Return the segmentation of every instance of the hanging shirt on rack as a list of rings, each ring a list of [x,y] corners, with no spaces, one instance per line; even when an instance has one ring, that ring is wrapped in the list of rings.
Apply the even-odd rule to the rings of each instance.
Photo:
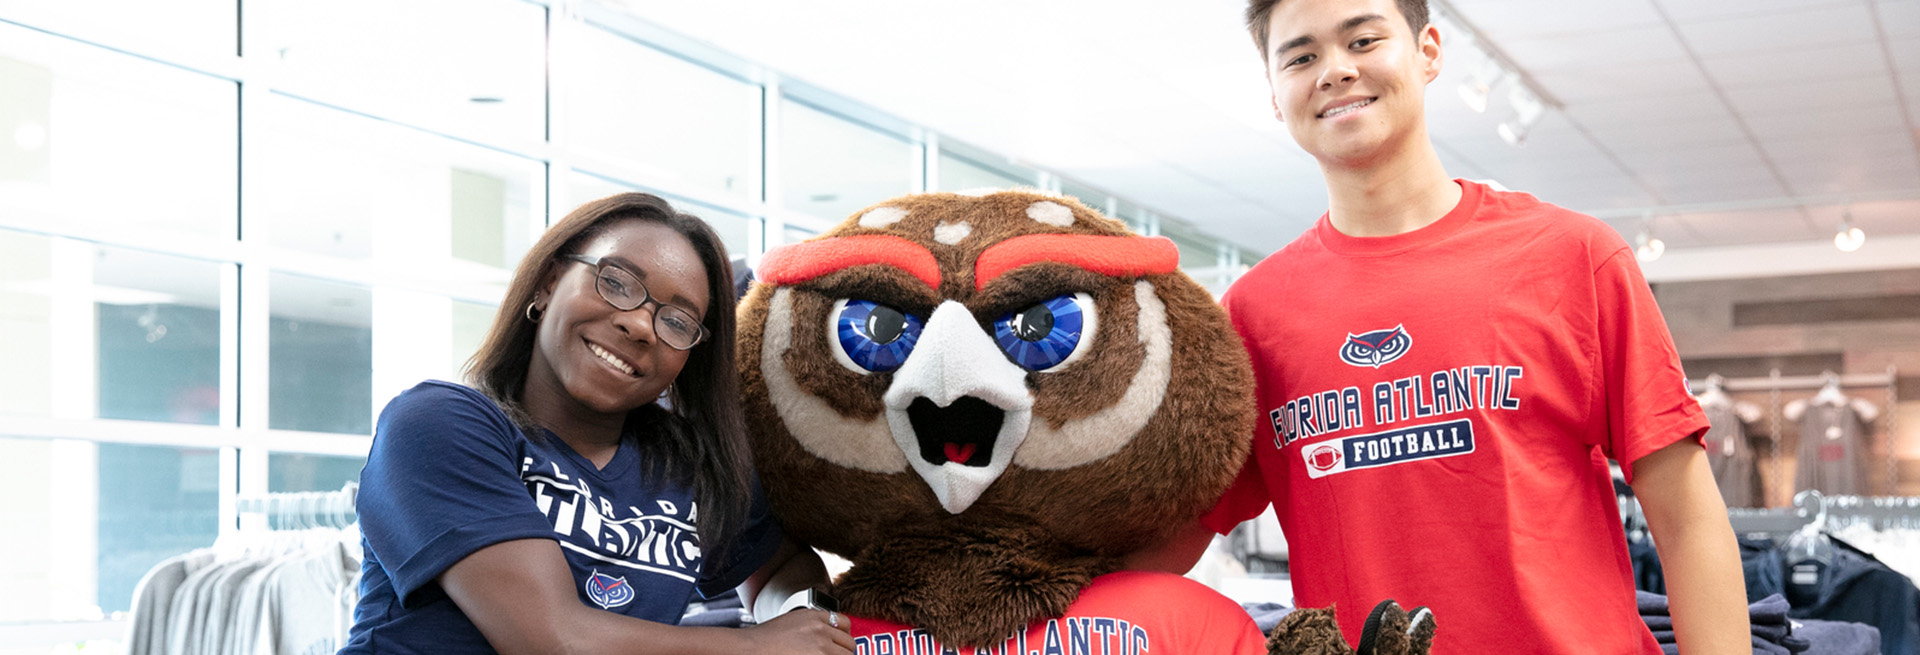
[[[1796,490],[1814,489],[1829,495],[1863,495],[1871,493],[1868,461],[1871,456],[1870,431],[1852,403],[1808,403],[1799,419],[1801,429],[1797,453]]]
[[[132,618],[127,645],[129,655],[158,655],[166,651],[167,626],[176,593],[191,574],[204,568],[213,562],[215,555],[211,550],[202,549],[164,560],[149,571],[137,585],[133,598]]]
[[[261,619],[254,630],[241,634],[226,652],[239,654],[254,653],[271,653],[287,655],[331,654],[340,648],[338,631],[334,621],[344,586],[349,584],[361,563],[341,544],[328,548],[315,550],[282,562],[261,579],[253,611]]]
[[[1703,437],[1710,467],[1727,507],[1755,507],[1764,505],[1757,469],[1756,457],[1746,426],[1754,417],[1746,406],[1734,402],[1723,393],[1711,393],[1700,396],[1701,406],[1712,426]]]
[[[696,590],[710,596],[733,588],[770,557],[783,536],[758,497],[748,528],[736,539],[728,562],[708,562],[702,553],[691,487],[653,473],[629,438],[604,468],[598,468],[549,432],[530,439],[492,401],[472,388],[431,380],[398,395],[381,414],[357,500],[365,552],[361,598],[345,653],[492,652],[489,643],[435,581],[447,568],[481,548],[513,539],[556,539],[569,566],[581,604],[663,624],[676,624]]]

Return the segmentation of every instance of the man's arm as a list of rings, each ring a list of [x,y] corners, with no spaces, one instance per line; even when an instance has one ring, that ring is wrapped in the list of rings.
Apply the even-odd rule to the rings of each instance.
[[[1685,439],[1649,454],[1632,463],[1634,492],[1641,504],[1656,543],[1670,599],[1676,641],[1690,655],[1749,654],[1752,650],[1744,583],[1737,544],[1703,449],[1693,439]]]

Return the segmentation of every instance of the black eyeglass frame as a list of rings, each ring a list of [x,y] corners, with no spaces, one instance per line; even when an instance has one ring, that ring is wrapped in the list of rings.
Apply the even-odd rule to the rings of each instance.
[[[661,343],[680,351],[687,351],[706,341],[712,335],[702,321],[689,310],[668,303],[654,296],[637,274],[602,259],[578,254],[564,254],[557,256],[561,259],[588,265],[595,268],[594,283],[597,294],[611,306],[621,311],[631,311],[651,303],[656,306],[652,313],[651,326],[656,335],[662,333],[659,324],[662,308],[671,308],[694,319],[691,323],[699,330],[693,342],[684,347],[668,343],[663,337]],[[609,267],[621,270],[631,277],[641,292],[641,301],[631,307],[622,307],[610,297],[603,283],[605,276],[602,271]]]

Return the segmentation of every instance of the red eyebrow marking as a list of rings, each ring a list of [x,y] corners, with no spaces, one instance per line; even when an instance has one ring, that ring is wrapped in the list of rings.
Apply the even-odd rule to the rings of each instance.
[[[1136,277],[1141,275],[1167,273],[1177,270],[1179,262],[1178,247],[1170,239],[1163,237],[1076,235],[1065,234],[1033,234],[1008,239],[986,249],[975,262],[975,290],[980,290],[998,276],[1025,265],[1042,262],[1059,262],[1113,277]]]
[[[762,258],[759,273],[763,282],[775,285],[793,285],[855,266],[869,264],[882,264],[899,268],[937,290],[942,279],[939,267],[931,252],[924,247],[906,239],[888,235],[870,234],[830,238],[781,246],[768,251]]]

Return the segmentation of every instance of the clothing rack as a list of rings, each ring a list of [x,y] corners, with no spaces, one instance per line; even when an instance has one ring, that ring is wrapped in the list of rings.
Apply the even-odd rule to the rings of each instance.
[[[1728,517],[1734,532],[1739,535],[1772,537],[1792,533],[1824,516],[1830,523],[1850,521],[1868,521],[1875,525],[1882,525],[1897,520],[1920,521],[1920,497],[1904,496],[1825,496],[1816,491],[1808,490],[1795,495],[1795,507],[1770,509],[1750,508],[1728,508]]]
[[[358,485],[350,480],[339,491],[319,492],[275,492],[257,495],[242,495],[236,499],[236,511],[241,514],[264,515],[270,529],[304,529],[320,527],[346,528],[358,522],[355,507]]]
[[[1819,390],[1831,385],[1841,388],[1880,388],[1885,390],[1885,408],[1879,421],[1885,439],[1897,438],[1898,373],[1896,365],[1889,364],[1885,373],[1838,374],[1830,370],[1819,375],[1783,376],[1776,367],[1768,377],[1724,378],[1714,373],[1704,380],[1689,381],[1689,391],[1697,396],[1710,388],[1717,388],[1725,392],[1768,391],[1767,415],[1772,484],[1781,484],[1780,444],[1783,425],[1782,391]],[[1886,490],[1898,489],[1898,472],[1896,460],[1890,456],[1886,458],[1885,477]]]
[[[1843,375],[1830,373],[1819,375],[1797,376],[1779,376],[1776,368],[1772,377],[1723,378],[1718,381],[1722,390],[1730,392],[1742,391],[1805,390],[1820,389],[1836,378],[1839,386],[1843,388],[1855,388],[1870,387],[1891,388],[1897,377],[1897,369],[1890,364],[1886,373],[1850,374]],[[1708,380],[1689,382],[1690,390],[1697,394],[1706,390],[1711,385]]]

